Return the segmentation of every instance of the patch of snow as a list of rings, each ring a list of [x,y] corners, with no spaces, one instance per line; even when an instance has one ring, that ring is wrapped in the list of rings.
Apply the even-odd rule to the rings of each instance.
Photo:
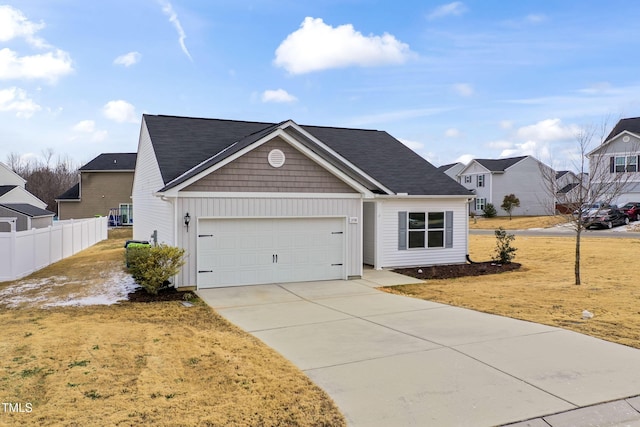
[[[0,290],[0,302],[10,308],[15,308],[24,304],[35,305],[33,304],[49,299],[49,293],[51,293],[52,287],[64,286],[68,280],[65,276],[55,276],[34,281],[19,281],[17,285]],[[33,295],[33,291],[37,291],[39,295]]]
[[[42,306],[44,307],[78,306],[95,305],[111,305],[127,299],[128,294],[134,291],[139,287],[131,276],[123,272],[113,272],[115,273],[102,284],[91,291],[89,295],[79,296],[71,293],[66,300],[50,302]]]

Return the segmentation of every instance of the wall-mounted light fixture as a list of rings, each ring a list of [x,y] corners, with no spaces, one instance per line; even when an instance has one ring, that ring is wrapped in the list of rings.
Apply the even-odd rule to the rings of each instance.
[[[187,212],[184,217],[184,223],[187,229],[187,233],[188,231],[189,225],[191,218],[188,212]]]

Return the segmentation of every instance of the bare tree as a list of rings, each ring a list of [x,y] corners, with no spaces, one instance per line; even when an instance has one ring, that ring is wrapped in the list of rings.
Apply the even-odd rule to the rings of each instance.
[[[26,190],[47,204],[47,209],[54,212],[57,210],[55,199],[78,182],[78,166],[67,156],[58,156],[53,162],[54,152],[51,148],[43,151],[43,160],[33,159],[26,162],[19,154],[12,152],[7,157],[7,165],[16,173],[27,181],[25,186]]]
[[[596,223],[596,218],[606,212],[609,206],[613,205],[614,201],[623,194],[633,172],[626,164],[621,167],[616,167],[612,154],[605,143],[607,125],[605,121],[602,126],[588,126],[579,131],[575,136],[577,146],[578,156],[573,165],[577,173],[574,182],[563,181],[561,186],[556,170],[541,168],[549,195],[553,196],[557,202],[554,214],[562,215],[570,225],[575,233],[575,248],[574,269],[575,285],[581,285],[581,242],[582,232]],[[629,153],[637,155],[639,146],[637,142],[629,145],[627,149]],[[635,164],[636,171],[640,165]]]

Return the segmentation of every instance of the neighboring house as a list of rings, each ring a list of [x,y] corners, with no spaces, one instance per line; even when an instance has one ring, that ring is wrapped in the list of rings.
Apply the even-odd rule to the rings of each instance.
[[[0,203],[0,218],[4,219],[11,218],[15,218],[15,230],[12,230],[11,224],[6,221],[0,221],[0,232],[30,230],[33,228],[44,228],[53,225],[53,218],[56,213],[25,203]]]
[[[464,163],[458,162],[454,163],[440,166],[438,169],[439,171],[443,172],[449,176],[457,182],[459,182],[459,178],[458,175],[465,167]]]
[[[26,203],[42,209],[46,208],[46,203],[27,191],[25,188],[27,181],[14,172],[5,164],[0,162],[0,203]]]
[[[500,208],[505,195],[514,194],[520,201],[520,206],[511,211],[513,216],[541,215],[550,215],[555,211],[554,200],[548,189],[552,186],[548,181],[554,177],[555,173],[552,169],[531,156],[516,157],[499,159],[474,159],[459,173],[460,183],[470,190],[475,191],[476,198],[471,210],[481,215],[488,202],[495,206],[498,215],[502,216],[509,215]]]
[[[602,144],[588,154],[592,186],[599,187],[603,182],[605,187],[616,182],[624,182],[624,187],[611,192],[617,193],[613,202],[622,205],[628,202],[640,202],[640,118],[626,118],[619,121]]]
[[[12,170],[6,165],[0,162],[0,232],[17,231],[28,230],[32,228],[41,228],[46,227],[52,224],[55,213],[46,210],[46,203],[36,197],[25,189],[26,181]]]
[[[186,249],[186,264],[176,279],[176,286],[195,286],[202,288],[268,283],[356,278],[362,276],[363,264],[370,264],[375,268],[465,263],[468,247],[468,202],[473,196],[465,189],[387,133],[382,131],[298,125],[290,120],[279,124],[152,115],[143,115],[133,189],[133,202],[136,207],[134,240],[152,239]]]
[[[571,171],[564,170],[562,171],[557,171],[555,176],[556,182],[556,209],[559,213],[566,214],[574,212],[579,207],[580,203],[579,201],[584,199],[583,195],[587,193],[583,186],[581,191],[581,181],[578,175]]]
[[[88,218],[98,216],[109,216],[111,225],[133,225],[133,209],[131,197],[137,153],[102,153],[79,169],[79,182],[57,198],[59,219],[71,219]]]

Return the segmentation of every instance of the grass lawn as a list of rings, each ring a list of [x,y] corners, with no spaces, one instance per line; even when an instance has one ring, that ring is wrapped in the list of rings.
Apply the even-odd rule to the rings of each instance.
[[[506,230],[511,230],[535,228],[546,228],[567,222],[566,218],[560,215],[556,215],[554,216],[522,216],[512,217],[511,221],[508,217],[498,217],[488,218],[480,217],[470,218],[469,223],[470,229],[489,229],[493,230],[501,227]]]
[[[1,336],[0,402],[21,403],[23,411],[30,402],[31,412],[15,413],[0,411],[0,425],[56,425],[76,426],[99,425],[209,426],[238,425],[345,425],[344,419],[331,399],[293,365],[259,341],[227,322],[197,299],[194,307],[186,308],[179,302],[147,303],[123,303],[107,306],[59,307],[43,309],[26,304],[13,308],[2,307],[0,312]],[[21,283],[57,277],[57,281],[45,290],[51,296],[81,292],[83,288],[94,286],[111,274],[122,269],[123,244],[130,232],[118,230],[110,234],[110,239],[76,255],[44,269],[21,281],[0,283],[0,291]],[[43,289],[34,290],[34,299],[42,295]]]
[[[640,253],[640,239],[582,238],[582,285],[574,286],[573,277],[575,241],[570,237],[528,237],[520,236],[512,244],[518,249],[514,262],[522,263],[522,268],[518,271],[492,275],[446,280],[431,280],[423,284],[392,287],[388,291],[453,305],[564,328],[634,347],[640,348],[640,284],[638,280],[637,258]],[[495,236],[470,235],[470,257],[475,261],[491,260],[495,245]],[[582,310],[593,312],[595,316],[589,320],[582,320]]]

